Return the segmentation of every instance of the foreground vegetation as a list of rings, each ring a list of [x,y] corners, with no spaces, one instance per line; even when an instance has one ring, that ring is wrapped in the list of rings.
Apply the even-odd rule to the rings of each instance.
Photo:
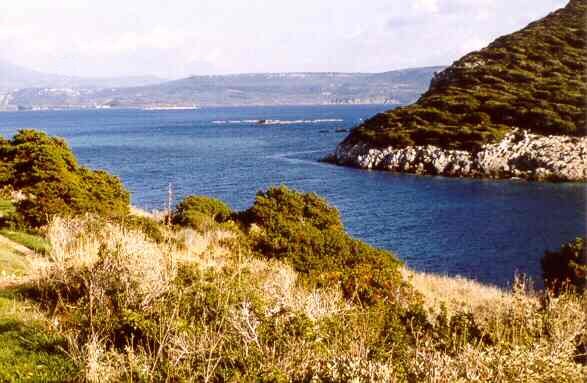
[[[344,142],[349,143],[363,142],[375,147],[422,145],[434,145],[449,149],[463,149],[477,151],[483,144],[498,140],[513,127],[523,128],[539,134],[550,134],[583,136],[587,133],[585,100],[587,96],[587,46],[585,38],[587,31],[587,2],[583,0],[571,0],[566,7],[529,26],[518,32],[499,38],[486,48],[466,55],[434,78],[429,89],[415,104],[376,115],[352,131]]]
[[[5,327],[0,338],[8,359],[0,359],[0,371],[16,382],[21,377],[7,360],[17,360],[17,366],[50,366],[49,381],[77,380],[95,382],[142,381],[262,381],[385,382],[402,381],[452,382],[456,381],[583,382],[587,373],[582,356],[587,339],[587,296],[562,289],[558,295],[530,290],[522,279],[508,292],[466,280],[409,272],[387,253],[394,278],[384,287],[366,276],[363,285],[388,292],[369,295],[374,299],[365,299],[349,290],[323,242],[299,234],[297,242],[282,242],[276,235],[282,231],[261,222],[249,223],[251,211],[210,225],[204,230],[152,222],[164,238],[158,243],[151,234],[154,226],[142,226],[90,216],[63,219],[55,216],[44,230],[51,246],[47,253],[31,257],[24,277],[13,279],[3,304],[29,308],[38,317]],[[333,210],[322,200],[322,210],[308,202],[287,218],[303,222],[310,220],[301,213],[310,211],[327,222]],[[291,195],[291,203],[318,198],[278,188],[260,194],[252,210],[268,195]],[[322,261],[296,266],[297,256],[314,254],[320,248]],[[282,256],[273,256],[283,243],[292,243]],[[272,210],[274,219],[283,223],[283,212]],[[27,335],[19,345],[13,342],[24,337],[11,331],[23,331]],[[23,321],[26,316],[11,316],[6,321]],[[258,250],[271,243],[269,254]]]
[[[71,381],[76,375],[76,369],[73,362],[64,350],[67,346],[66,340],[34,304],[16,296],[8,290],[0,290],[0,382],[60,382]]]
[[[337,210],[319,196],[278,187],[259,192],[251,208],[237,213],[223,202],[203,196],[188,196],[171,212],[158,217],[128,209],[128,193],[115,177],[80,167],[64,142],[28,130],[2,143],[4,186],[0,210],[0,381],[175,382],[292,382],[454,382],[458,381],[509,382],[583,382],[587,374],[587,304],[584,241],[579,239],[545,255],[543,262],[548,291],[532,291],[524,280],[517,281],[510,292],[462,279],[416,273],[405,268],[392,253],[370,246],[346,234]],[[28,175],[15,171],[27,163]],[[115,201],[104,200],[109,195],[117,197]],[[58,206],[70,206],[61,213]]]

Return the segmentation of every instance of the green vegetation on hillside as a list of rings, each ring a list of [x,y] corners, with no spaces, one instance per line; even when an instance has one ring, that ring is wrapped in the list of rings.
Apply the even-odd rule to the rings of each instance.
[[[15,203],[17,218],[29,226],[36,227],[46,224],[51,216],[58,214],[62,216],[81,214],[88,212],[108,216],[125,216],[129,210],[129,195],[119,179],[103,171],[94,171],[79,165],[73,153],[62,139],[51,137],[41,132],[30,130],[22,130],[15,135],[11,141],[0,138],[0,187],[9,187],[27,197]]]
[[[20,287],[59,323],[59,333],[68,334],[68,344],[62,343],[70,359],[61,360],[58,371],[79,371],[86,382],[152,381],[265,382],[406,382],[469,381],[473,377],[482,382],[506,381],[533,382],[583,382],[587,369],[580,361],[587,334],[586,297],[563,292],[556,300],[547,293],[531,292],[518,282],[511,293],[463,280],[408,273],[396,287],[413,282],[414,293],[401,299],[382,299],[371,305],[346,296],[343,284],[308,285],[305,271],[297,272],[292,262],[308,255],[309,246],[301,232],[291,239],[291,247],[279,257],[272,246],[267,254],[260,253],[256,238],[269,228],[261,219],[247,234],[223,224],[208,226],[205,232],[162,225],[169,240],[157,244],[141,233],[102,219],[87,217],[74,219],[53,219],[46,229],[53,248],[43,263],[32,264],[29,281]],[[323,205],[316,213],[310,211],[323,200],[277,187],[259,195],[269,199],[248,210],[265,211],[289,228],[293,219],[313,225],[335,225],[336,211]],[[7,353],[18,353],[20,336],[7,331],[5,341]],[[319,263],[337,265],[327,252],[320,263],[308,257],[310,269],[322,270]],[[286,197],[289,206],[283,210],[272,206],[276,193]],[[29,358],[46,357],[42,348],[35,348]],[[47,355],[60,358],[61,352],[58,347]],[[301,210],[291,207],[306,198]],[[7,368],[11,378],[19,372]],[[372,257],[363,261],[370,265]]]
[[[500,38],[482,50],[468,54],[440,73],[432,80],[430,88],[415,104],[376,115],[352,131],[344,141],[348,143],[364,142],[375,147],[421,145],[434,145],[450,149],[478,150],[483,144],[499,140],[511,127],[518,127],[542,134],[553,134],[582,136],[586,135],[587,61],[586,37],[587,29],[587,2],[583,0],[571,0],[567,6],[532,24],[520,31]]]
[[[373,247],[348,235],[344,229],[338,211],[314,193],[301,194],[283,186],[258,193],[255,202],[251,208],[242,214],[244,221],[254,225],[261,230],[253,230],[252,241],[254,249],[264,257],[286,261],[292,265],[296,271],[308,276],[311,280],[319,285],[329,283],[341,284],[346,298],[366,304],[373,304],[382,300],[391,303],[395,302],[402,287],[401,278],[398,270],[401,262],[390,253]]]
[[[0,382],[68,382],[75,381],[77,373],[73,362],[65,352],[67,344],[64,338],[49,327],[47,322],[31,303],[22,300],[14,295],[0,291]]]
[[[16,231],[7,229],[0,229],[0,235],[1,235],[35,252],[40,254],[44,254],[48,252],[50,248],[48,241],[41,236],[20,231]]]
[[[193,195],[185,198],[177,205],[171,217],[172,223],[182,226],[188,226],[200,230],[204,230],[208,227],[212,226],[217,222],[225,222],[233,212],[228,205],[220,200],[204,196],[197,196]]]
[[[1,199],[0,200],[0,218],[8,216],[16,212],[13,202],[9,200]]]

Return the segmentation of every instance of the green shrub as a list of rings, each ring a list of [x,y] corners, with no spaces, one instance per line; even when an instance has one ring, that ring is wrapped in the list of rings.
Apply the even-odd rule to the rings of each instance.
[[[0,187],[8,185],[24,194],[27,198],[16,203],[15,207],[18,214],[28,226],[37,227],[46,224],[51,216],[58,215],[64,216],[81,214],[88,212],[106,216],[125,216],[129,210],[129,194],[118,178],[103,171],[93,171],[78,164],[74,155],[63,139],[48,136],[44,133],[31,130],[22,130],[16,134],[11,141],[0,141],[0,158],[8,168],[0,179]]]
[[[210,228],[216,223],[221,223],[226,221],[230,218],[232,211],[228,205],[222,201],[217,199],[205,196],[199,196],[193,195],[184,198],[176,207],[172,215],[172,223],[182,226],[187,226],[199,230],[205,230]]]
[[[14,203],[10,200],[8,200],[0,199],[0,216],[6,216],[14,213],[15,211]]]
[[[575,240],[561,246],[560,250],[552,252],[546,251],[541,261],[545,285],[556,293],[560,292],[563,288],[568,287],[573,288],[580,293],[585,290],[587,279],[587,251],[584,238],[576,238]]]
[[[338,211],[314,193],[301,193],[291,190],[284,186],[280,186],[258,193],[254,205],[239,216],[245,224],[256,224],[261,228],[261,232],[252,234],[253,249],[263,257],[286,260],[299,272],[306,276],[310,284],[325,285],[333,283],[341,284],[347,298],[367,304],[383,301],[395,301],[404,287],[397,268],[401,263],[393,254],[373,247],[349,236],[344,230]]]
[[[165,238],[164,230],[161,223],[156,220],[152,218],[141,216],[133,216],[129,215],[121,220],[121,224],[125,227],[131,230],[137,230],[144,233],[148,238],[157,243],[164,242]]]

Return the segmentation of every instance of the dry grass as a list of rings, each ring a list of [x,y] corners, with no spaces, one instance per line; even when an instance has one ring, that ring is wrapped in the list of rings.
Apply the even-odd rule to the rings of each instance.
[[[168,216],[168,212],[164,210],[152,210],[148,211],[144,209],[130,205],[130,215],[138,217],[147,218],[152,219],[158,222],[165,222],[165,218]]]
[[[91,277],[96,279],[88,282],[98,282],[90,287],[97,289],[93,293],[99,301],[109,292],[100,290],[100,282],[108,280],[113,276],[118,276],[118,282],[127,285],[124,292],[129,305],[133,302],[143,307],[147,307],[170,287],[170,282],[174,277],[174,259],[158,245],[148,240],[144,234],[136,231],[129,231],[118,225],[97,221],[91,217],[75,220],[66,220],[56,217],[49,223],[47,230],[47,237],[52,244],[47,263],[36,263],[37,267],[33,269],[33,275],[37,275],[38,286],[59,284],[66,286],[87,270],[91,270]]]
[[[90,334],[83,338],[88,329],[64,328],[70,340],[72,358],[83,373],[87,381],[95,382],[124,380],[141,370],[150,379],[154,379],[155,371],[161,368],[161,354],[165,354],[168,361],[183,376],[195,375],[206,381],[217,380],[216,371],[220,363],[227,363],[226,358],[244,351],[247,357],[259,357],[259,362],[294,374],[297,369],[305,370],[315,358],[311,345],[300,339],[291,339],[277,354],[274,339],[261,340],[260,325],[262,317],[269,318],[281,326],[301,314],[313,323],[325,317],[339,315],[350,308],[338,288],[309,290],[298,286],[297,275],[290,266],[277,261],[263,261],[236,247],[226,248],[225,244],[236,236],[232,231],[222,229],[201,233],[188,229],[179,230],[170,241],[160,244],[151,243],[141,232],[127,230],[119,225],[97,221],[91,217],[80,219],[53,219],[46,230],[53,247],[44,262],[36,262],[32,273],[36,288],[48,297],[58,291],[58,305],[82,311],[89,318]],[[114,350],[104,329],[99,329],[95,319],[113,300],[113,290],[117,304],[125,308],[159,318],[156,343],[162,350],[145,349],[144,345],[135,350],[130,343],[125,350]],[[219,295],[212,299],[204,290],[196,293],[207,305],[201,308],[203,316],[187,328],[177,328],[184,308],[177,300],[164,301],[176,286],[177,270],[185,266],[198,275],[206,276],[206,289]],[[83,295],[82,300],[67,302],[66,294]],[[71,286],[85,286],[81,292],[71,292]],[[210,314],[217,318],[211,323],[205,319]],[[115,315],[109,307],[105,315]]]
[[[501,338],[496,345],[465,344],[454,353],[447,353],[434,348],[433,341],[426,341],[418,346],[411,360],[411,367],[414,373],[423,382],[539,382],[585,382],[587,378],[587,366],[577,363],[573,360],[577,356],[576,341],[585,336],[587,326],[586,297],[579,298],[568,295],[560,298],[554,298],[546,304],[543,310],[527,311],[528,306],[512,307],[508,314],[494,313],[495,317],[500,317],[505,322],[513,316],[519,318],[518,327],[528,326],[532,332],[538,329],[537,323],[541,324],[541,329],[549,331],[529,341],[527,331],[508,331],[516,336],[510,336],[507,343]]]
[[[226,230],[218,230],[201,233],[191,229],[184,229],[175,234],[176,238],[182,246],[174,251],[177,258],[187,262],[193,262],[205,269],[219,269],[226,266],[233,257],[233,253],[222,245],[222,241],[234,238],[234,233]]]
[[[486,285],[480,283],[460,276],[452,277],[429,273],[421,272],[415,272],[404,267],[401,272],[405,280],[412,284],[415,289],[423,296],[425,306],[432,314],[439,314],[441,306],[444,306],[449,314],[461,311],[476,312],[490,306],[508,306],[512,304],[513,298],[511,291],[507,291],[494,286]]]
[[[577,339],[587,339],[587,298],[565,295],[558,298],[538,295],[520,281],[511,292],[468,280],[402,270],[403,274],[421,295],[432,327],[428,332],[413,333],[415,343],[382,345],[391,334],[382,331],[381,318],[376,311],[351,305],[343,297],[340,287],[312,289],[303,286],[292,267],[276,260],[265,260],[255,257],[238,243],[238,233],[222,227],[202,233],[184,228],[172,233],[165,242],[156,244],[140,232],[87,217],[73,220],[54,219],[46,230],[52,245],[51,252],[33,263],[32,278],[36,287],[48,297],[58,293],[60,331],[69,339],[71,357],[87,382],[148,381],[174,380],[185,381],[254,381],[262,377],[270,381],[306,380],[336,382],[389,382],[402,381],[445,382],[475,381],[482,382],[583,382],[587,372],[575,359]],[[436,319],[444,314],[448,320],[469,314],[470,326],[480,333],[478,338],[468,339],[457,329],[448,329],[443,341]],[[113,335],[120,320],[130,318],[137,335],[149,340],[118,342]],[[390,357],[400,346],[405,348],[397,359]],[[87,318],[79,324],[75,318]]]
[[[533,291],[524,280],[516,280],[512,291],[506,291],[458,277],[454,278],[404,270],[404,274],[424,297],[425,304],[431,313],[438,314],[444,309],[448,317],[458,313],[470,313],[472,320],[489,343],[460,343],[449,352],[438,348],[434,339],[423,337],[410,358],[410,367],[415,375],[423,382],[585,382],[587,378],[587,367],[574,361],[577,354],[577,340],[587,338],[587,295],[564,294],[559,297]]]

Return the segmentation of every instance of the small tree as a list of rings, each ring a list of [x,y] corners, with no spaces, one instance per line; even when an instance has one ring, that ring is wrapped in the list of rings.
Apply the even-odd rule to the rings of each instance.
[[[182,226],[187,226],[199,230],[205,230],[214,224],[224,222],[230,218],[232,211],[228,205],[222,201],[211,197],[192,195],[183,199],[176,207],[172,215],[172,223]]]
[[[64,216],[82,214],[87,212],[107,216],[123,216],[129,213],[130,195],[118,178],[103,171],[93,171],[78,164],[74,154],[63,139],[51,137],[44,133],[32,130],[22,130],[15,135],[13,140],[0,140],[0,158],[3,164],[0,176],[0,187],[8,185],[22,193],[26,198],[16,203],[17,212],[28,226],[37,227],[46,224],[51,216],[56,215]]]
[[[384,301],[393,302],[400,296],[399,292],[405,290],[399,271],[400,261],[391,253],[371,246],[353,238],[346,233],[337,210],[314,193],[301,193],[291,190],[284,186],[280,186],[258,193],[254,205],[246,211],[240,214],[241,221],[246,224],[256,224],[262,231],[251,235],[254,250],[263,257],[281,259],[290,263],[299,272],[306,276],[306,280],[313,284],[323,285],[332,283],[341,284],[347,298],[366,304],[373,304]]]

